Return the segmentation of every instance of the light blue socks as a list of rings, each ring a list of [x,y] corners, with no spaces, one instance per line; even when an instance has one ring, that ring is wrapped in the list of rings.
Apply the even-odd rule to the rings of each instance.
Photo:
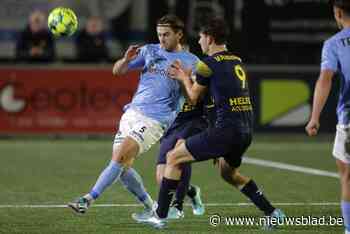
[[[347,232],[350,232],[350,202],[342,200],[341,203],[341,207],[342,213],[344,220],[344,225]]]
[[[143,184],[141,176],[132,168],[129,168],[123,172],[120,178],[121,182],[128,191],[135,195],[138,200],[144,205],[146,209],[151,209],[153,204],[153,201],[150,196],[147,192]]]
[[[93,199],[97,199],[103,192],[103,191],[115,181],[119,179],[124,169],[122,165],[115,161],[111,160],[109,164],[103,171],[98,178],[96,183],[92,189],[89,193],[89,194]]]

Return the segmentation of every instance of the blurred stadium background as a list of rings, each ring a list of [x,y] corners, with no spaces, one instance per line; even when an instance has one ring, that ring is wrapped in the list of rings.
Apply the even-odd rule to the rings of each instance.
[[[227,21],[232,31],[229,47],[239,55],[247,65],[255,112],[256,139],[248,154],[248,160],[241,170],[256,179],[268,196],[291,216],[340,216],[338,183],[334,162],[331,156],[332,144],[336,121],[335,110],[337,98],[336,91],[332,93],[321,120],[321,136],[315,139],[305,137],[304,128],[311,110],[313,87],[318,75],[322,42],[337,30],[328,0],[158,0],[0,0],[0,217],[0,233],[150,233],[154,231],[133,223],[129,215],[138,209],[132,196],[117,186],[106,192],[98,203],[102,206],[91,209],[86,218],[76,217],[61,206],[86,191],[110,156],[112,139],[122,112],[122,106],[129,101],[137,84],[137,73],[131,73],[119,79],[111,76],[112,62],[121,57],[128,44],[156,42],[155,23],[158,18],[167,13],[175,13],[185,21],[188,41],[191,51],[201,56],[197,42],[198,21],[211,15],[222,15]],[[81,31],[91,15],[102,18],[105,28],[103,34],[109,55],[105,60],[86,63],[77,56],[77,34],[72,37],[55,39],[55,55],[53,61],[24,61],[16,58],[16,44],[21,31],[27,26],[29,14],[38,8],[46,13],[56,6],[70,7],[77,13]],[[209,161],[194,166],[193,180],[202,187],[204,201],[209,204],[205,217],[193,217],[188,206],[185,220],[170,226],[171,233],[229,232],[248,233],[262,233],[259,227],[211,227],[208,222],[208,216],[217,213],[228,216],[259,216],[258,212],[237,192],[230,193],[227,186],[221,180]],[[152,151],[139,159],[135,166],[145,178],[146,187],[155,198],[158,190],[155,183],[155,165],[157,146]],[[338,226],[284,226],[276,233],[342,233],[342,228]],[[335,81],[333,91],[339,86]]]

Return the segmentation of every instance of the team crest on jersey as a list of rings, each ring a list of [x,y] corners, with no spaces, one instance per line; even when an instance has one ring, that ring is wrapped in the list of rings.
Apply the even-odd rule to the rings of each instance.
[[[167,58],[166,58],[162,56],[157,54],[149,63],[146,68],[144,72],[150,72],[148,73],[158,74],[162,76],[167,76],[167,71],[165,69],[161,68],[160,64],[167,61]]]

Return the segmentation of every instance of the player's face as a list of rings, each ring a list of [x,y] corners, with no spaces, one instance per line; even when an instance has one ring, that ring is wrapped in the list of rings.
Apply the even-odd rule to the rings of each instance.
[[[157,29],[157,33],[158,37],[161,47],[162,48],[168,51],[174,51],[177,47],[179,43],[182,36],[182,32],[177,32],[177,33],[172,30],[172,28],[164,26],[158,26]]]
[[[209,40],[210,40],[208,35],[201,33],[200,32],[199,37],[200,37],[198,42],[200,45],[201,49],[204,54],[208,54],[209,50]]]

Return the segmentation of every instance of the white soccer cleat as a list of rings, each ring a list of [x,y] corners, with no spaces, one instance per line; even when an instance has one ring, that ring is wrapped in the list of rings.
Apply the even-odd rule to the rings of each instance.
[[[205,213],[205,209],[204,204],[203,204],[200,196],[201,194],[200,188],[198,186],[194,186],[196,193],[195,197],[190,199],[191,201],[191,205],[193,210],[193,214],[196,215],[203,215]]]
[[[161,229],[165,227],[166,225],[166,218],[162,219],[158,217],[155,211],[153,211],[151,216],[148,217],[144,216],[140,218],[141,217],[135,217],[135,219],[138,223],[142,223],[148,225],[149,225],[157,229]]]
[[[138,213],[133,213],[131,216],[136,222],[141,223],[145,221],[150,218],[153,214],[153,210],[151,209],[147,209],[145,208],[142,212]]]
[[[170,207],[168,212],[167,219],[179,219],[184,218],[184,213],[185,212],[181,211],[175,207]]]

